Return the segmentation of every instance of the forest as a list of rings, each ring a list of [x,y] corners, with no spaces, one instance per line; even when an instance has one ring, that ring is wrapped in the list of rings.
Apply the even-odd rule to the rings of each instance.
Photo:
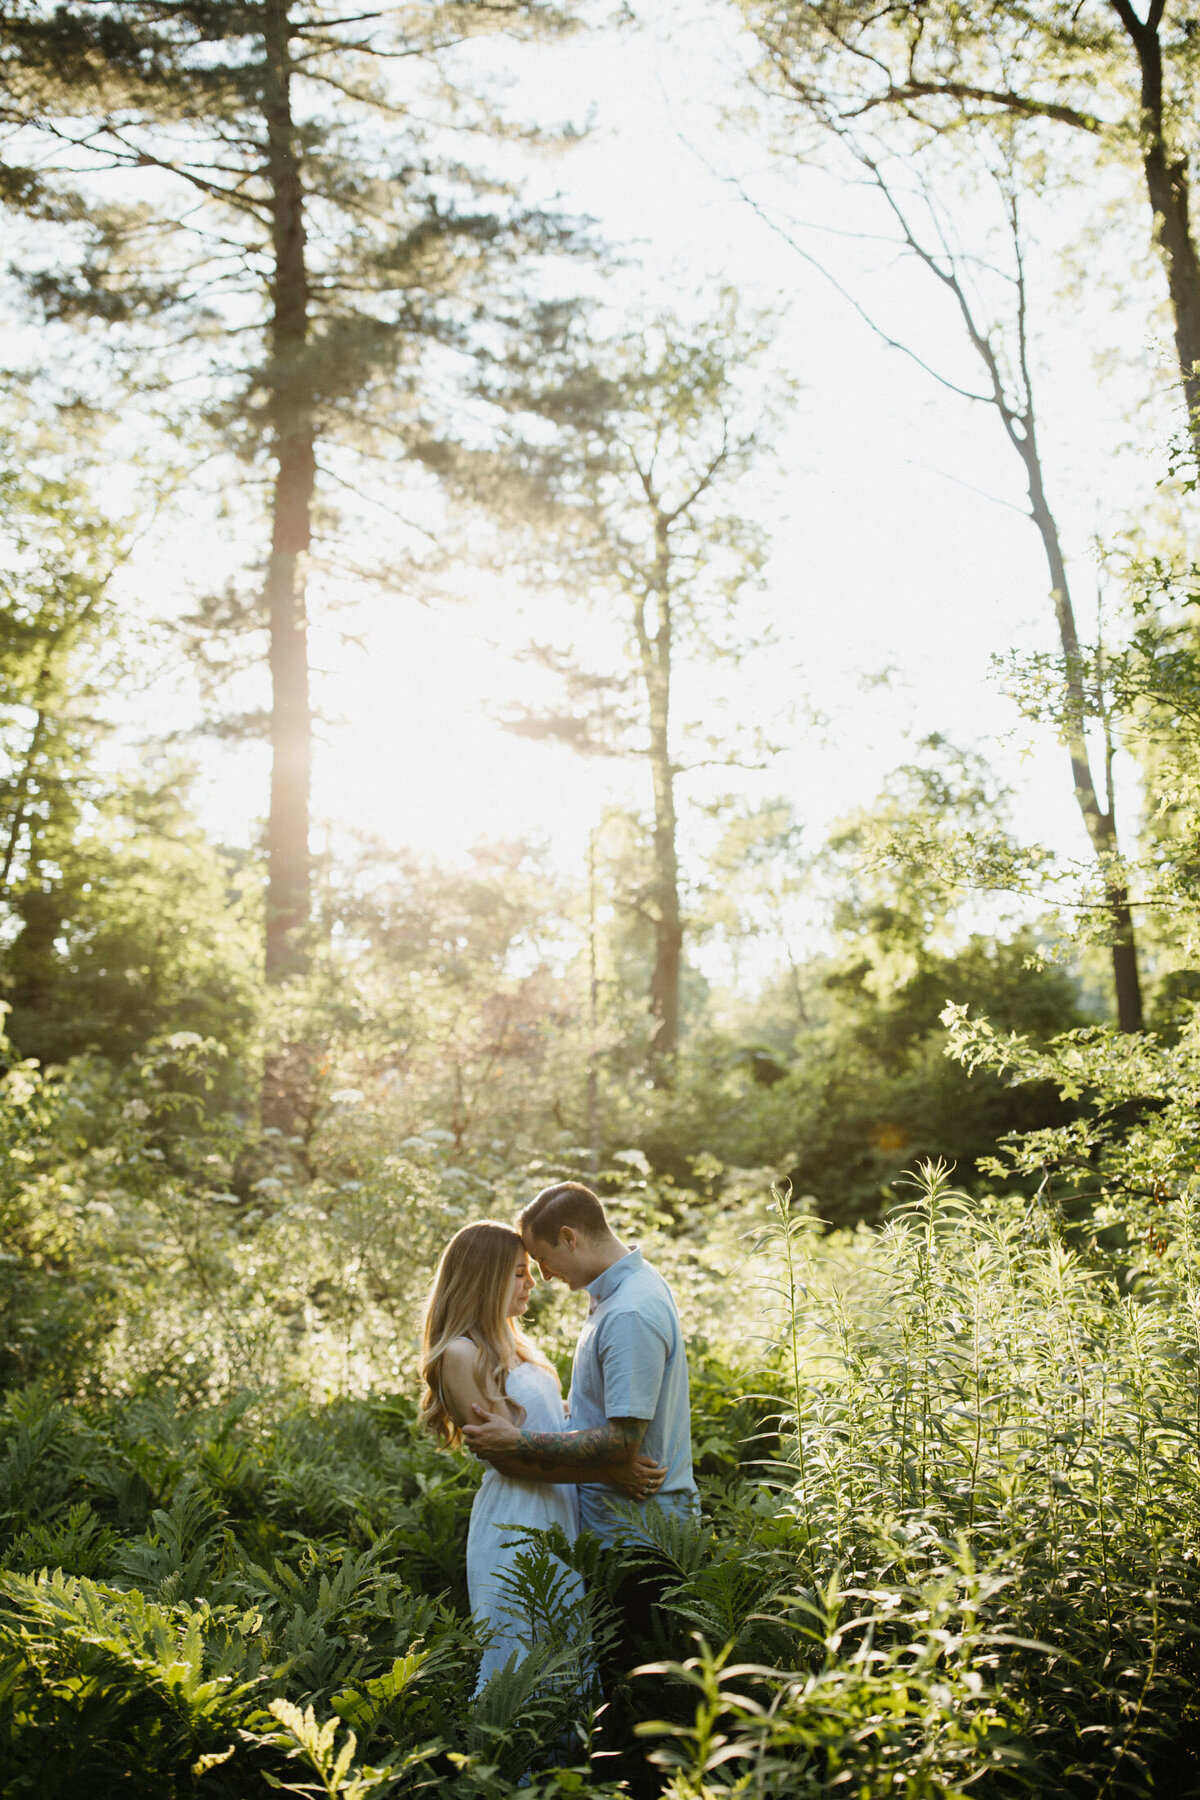
[[[1200,4],[1169,0],[0,0],[0,1797],[247,1796],[817,1800],[1200,1799],[1200,269],[1190,186],[1200,145]],[[421,1423],[421,1310],[448,1240],[562,1182],[584,1182],[672,1289],[686,1341],[698,1513],[647,1505],[619,1541],[534,1529],[514,1551],[511,1588],[530,1648],[476,1688],[489,1631],[468,1598],[467,1529],[485,1464]],[[587,1298],[545,1280],[524,1323],[568,1390]],[[620,1638],[622,1584],[654,1568],[658,1599],[607,1692],[594,1677]]]

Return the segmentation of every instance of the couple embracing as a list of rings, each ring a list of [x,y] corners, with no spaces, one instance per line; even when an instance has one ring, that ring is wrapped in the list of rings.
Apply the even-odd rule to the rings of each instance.
[[[613,1233],[599,1198],[579,1182],[549,1186],[524,1209],[515,1229],[489,1220],[463,1227],[441,1257],[425,1311],[422,1348],[423,1421],[448,1446],[463,1442],[487,1464],[470,1519],[466,1568],[472,1613],[491,1633],[480,1672],[479,1687],[513,1655],[528,1652],[527,1626],[513,1612],[507,1580],[523,1541],[510,1529],[561,1526],[571,1540],[584,1528],[610,1544],[630,1534],[630,1504],[656,1502],[667,1511],[689,1514],[697,1507],[691,1460],[690,1408],[686,1354],[675,1303],[663,1278]],[[534,1263],[543,1277],[589,1293],[589,1312],[578,1339],[566,1411],[556,1372],[519,1326],[534,1284]],[[620,1637],[599,1673],[604,1688],[633,1661],[662,1583],[632,1574],[615,1591]]]

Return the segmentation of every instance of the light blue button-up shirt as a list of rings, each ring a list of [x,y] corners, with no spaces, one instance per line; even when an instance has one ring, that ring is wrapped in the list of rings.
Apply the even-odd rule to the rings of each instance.
[[[591,1306],[576,1347],[569,1400],[568,1430],[592,1429],[616,1418],[637,1418],[650,1421],[640,1449],[668,1469],[657,1500],[664,1510],[691,1514],[698,1506],[692,1470],[690,1402],[685,1344],[673,1297],[665,1280],[645,1262],[640,1249],[635,1247],[587,1286]],[[628,1499],[599,1484],[579,1486],[581,1526],[612,1542],[624,1523],[611,1507],[628,1508]]]

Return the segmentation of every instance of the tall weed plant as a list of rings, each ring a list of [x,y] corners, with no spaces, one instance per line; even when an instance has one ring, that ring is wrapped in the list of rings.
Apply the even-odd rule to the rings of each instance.
[[[1015,1783],[1084,1794],[1199,1793],[1196,1618],[1200,1545],[1195,1223],[1180,1210],[1174,1256],[1134,1292],[1067,1242],[1054,1208],[1020,1197],[974,1199],[953,1189],[946,1168],[928,1165],[870,1246],[870,1279],[856,1271],[852,1304],[815,1221],[779,1191],[758,1247],[773,1267],[780,1322],[770,1360],[783,1395],[763,1476],[791,1530],[771,1560],[792,1565],[792,1585],[769,1602],[777,1622],[794,1630],[793,1668],[740,1673],[742,1700],[720,1701],[728,1676],[706,1647],[676,1669],[705,1696],[696,1715],[722,1720],[721,1768],[735,1766],[754,1792],[836,1792],[838,1769],[853,1793],[947,1793]],[[662,1727],[688,1793],[716,1785],[694,1725]],[[832,1688],[846,1692],[845,1737],[821,1737],[822,1709]],[[746,1634],[725,1638],[741,1661]]]

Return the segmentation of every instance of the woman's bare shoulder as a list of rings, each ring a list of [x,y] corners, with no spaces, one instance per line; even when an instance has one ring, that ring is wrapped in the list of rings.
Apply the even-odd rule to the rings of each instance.
[[[458,1337],[449,1342],[442,1353],[441,1368],[441,1390],[450,1415],[460,1428],[471,1416],[470,1410],[480,1392],[477,1371],[477,1347],[468,1337]]]

